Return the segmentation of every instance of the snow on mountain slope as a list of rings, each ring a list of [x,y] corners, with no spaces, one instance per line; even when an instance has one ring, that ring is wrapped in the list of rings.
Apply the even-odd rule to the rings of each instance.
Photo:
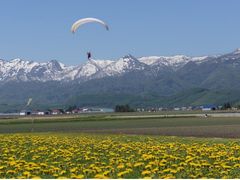
[[[100,68],[104,68],[110,64],[114,62],[115,61],[109,60],[96,60],[92,59],[88,61],[91,62],[93,64],[94,64]]]
[[[60,80],[63,79],[59,77],[60,72],[61,72],[69,68],[64,65],[59,63],[58,61],[54,60],[44,63],[39,63],[31,61],[26,61],[19,59],[14,59],[10,61],[0,61],[0,80],[7,80],[5,81],[12,80],[18,80],[23,81],[34,80],[41,81],[56,80]]]
[[[130,54],[126,56],[125,56],[114,62],[113,62],[104,68],[103,69],[102,71],[107,75],[110,76],[115,75],[119,75],[119,74],[133,70],[143,70],[145,68],[145,64],[140,62],[140,61],[131,55]]]
[[[149,56],[147,57],[142,57],[138,58],[139,61],[144,63],[148,65],[154,64],[155,63],[159,61],[160,63],[161,61],[160,62],[161,56]]]
[[[15,60],[7,61],[1,61],[0,66],[1,77],[0,78],[1,80],[8,79],[17,79],[17,76],[21,74],[25,74],[29,73],[34,66],[38,65],[38,63],[30,61],[24,61],[20,59],[13,59]]]
[[[232,53],[235,54],[240,54],[240,48],[238,48]]]
[[[94,61],[90,61],[85,64],[81,66],[80,66],[77,68],[78,70],[77,74],[75,75],[75,79],[77,78],[88,77],[94,74],[101,69],[100,68]]]
[[[97,73],[110,64],[114,62],[115,61],[107,60],[96,60],[90,59],[84,64],[80,65],[70,68],[66,71],[65,72],[63,76],[65,80],[86,79],[91,79],[90,77]]]
[[[109,60],[98,60],[92,59],[87,61],[83,64],[75,66],[67,66],[55,60],[47,61],[49,62],[40,63],[32,61],[28,61],[19,59],[14,59],[9,61],[1,60],[0,58],[0,82],[11,81],[15,80],[20,81],[42,81],[42,82],[55,80],[53,81],[85,80],[84,81],[91,79],[97,78],[101,78],[107,76],[112,76],[119,75],[123,74],[127,72],[143,70],[152,68],[156,71],[161,71],[166,67],[175,70],[182,67],[189,62],[192,61],[198,64],[200,64],[206,61],[216,62],[231,60],[238,60],[240,57],[240,48],[231,53],[219,56],[209,56],[191,57],[183,55],[167,56],[153,56],[136,58],[131,55],[125,56],[115,61]]]
[[[183,55],[177,55],[173,56],[155,56],[143,57],[139,58],[139,61],[151,66],[160,65],[164,65],[169,67],[178,68],[183,66],[187,63],[191,61],[197,62],[199,63],[208,57],[209,56],[194,57],[190,57]]]

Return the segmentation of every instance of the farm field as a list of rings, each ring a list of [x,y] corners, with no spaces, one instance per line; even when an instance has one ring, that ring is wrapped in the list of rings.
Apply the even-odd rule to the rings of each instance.
[[[156,135],[186,136],[207,137],[240,138],[240,117],[204,117],[202,113],[195,116],[192,114],[187,114],[179,115],[169,114],[168,116],[160,114],[136,114],[129,114],[125,115],[119,114],[114,115],[110,114],[81,115],[79,116],[61,116],[39,117],[34,116],[24,117],[4,118],[0,119],[0,133],[45,132],[79,132],[102,133],[113,133]]]
[[[205,117],[200,114],[185,114],[181,115],[171,114],[167,116],[162,114],[154,114],[149,114],[86,114],[79,116],[60,116],[38,117],[34,116],[5,118],[0,119],[0,178],[74,178],[178,178],[240,178],[240,139],[240,117]]]
[[[96,178],[240,178],[240,141],[237,139],[205,138],[189,138],[154,136],[130,135],[109,135],[103,134],[101,135],[73,133],[24,133],[20,134],[4,134],[0,135],[1,140],[0,143],[0,178]]]

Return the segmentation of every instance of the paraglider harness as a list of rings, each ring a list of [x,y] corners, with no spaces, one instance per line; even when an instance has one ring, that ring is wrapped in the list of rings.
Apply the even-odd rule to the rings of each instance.
[[[87,52],[87,57],[89,61],[91,57],[91,53],[89,52]]]

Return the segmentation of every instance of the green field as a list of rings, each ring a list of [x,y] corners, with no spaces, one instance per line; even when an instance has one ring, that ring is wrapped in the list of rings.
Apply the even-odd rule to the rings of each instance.
[[[86,114],[82,115],[38,117],[34,116],[18,117],[5,117],[0,120],[0,178],[17,178],[21,179],[42,178],[70,178],[74,179],[111,178],[179,178],[183,179],[192,178],[239,178],[240,158],[240,142],[238,138],[240,137],[240,117],[200,117],[199,114],[188,114],[182,113],[184,115],[151,113],[147,114],[139,113],[116,114],[112,113],[110,114]]]
[[[195,117],[190,114],[185,117],[179,116],[171,117],[171,115],[165,116],[167,115],[162,116],[158,114],[136,114],[138,113],[130,114],[115,114],[110,114],[81,115],[75,116],[61,116],[39,117],[22,117],[6,118],[0,119],[0,133],[9,133],[32,132],[83,132],[106,133],[114,133],[137,134],[160,135],[188,136],[205,137],[223,137],[236,138],[240,137],[240,117]]]

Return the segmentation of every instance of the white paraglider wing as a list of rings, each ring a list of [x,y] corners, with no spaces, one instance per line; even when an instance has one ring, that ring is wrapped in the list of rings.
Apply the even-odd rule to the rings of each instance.
[[[82,25],[87,23],[91,23],[96,22],[94,23],[99,23],[105,27],[107,31],[108,29],[109,31],[108,25],[106,23],[99,19],[93,18],[82,18],[84,19],[80,19],[73,24],[71,28],[71,32],[74,33],[75,33],[78,28]]]

